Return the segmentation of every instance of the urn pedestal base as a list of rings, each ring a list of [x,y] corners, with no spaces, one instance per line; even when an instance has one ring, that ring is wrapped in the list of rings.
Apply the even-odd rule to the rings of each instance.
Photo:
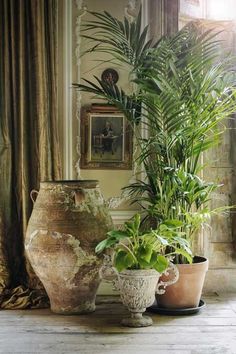
[[[131,317],[127,318],[124,318],[121,323],[123,326],[132,327],[147,327],[152,325],[153,323],[151,317],[147,316],[142,316],[142,313],[131,313]],[[145,309],[144,310],[145,312]]]

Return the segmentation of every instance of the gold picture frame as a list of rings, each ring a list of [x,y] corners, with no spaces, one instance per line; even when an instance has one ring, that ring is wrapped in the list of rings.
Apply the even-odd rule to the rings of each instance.
[[[105,112],[88,111],[82,114],[81,129],[81,169],[118,169],[127,170],[132,169],[132,159],[133,155],[132,138],[132,129],[123,113],[117,111]]]

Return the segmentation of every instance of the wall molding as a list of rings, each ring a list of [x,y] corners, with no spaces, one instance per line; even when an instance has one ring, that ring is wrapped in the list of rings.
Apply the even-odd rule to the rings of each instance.
[[[110,210],[110,214],[112,218],[113,222],[115,226],[122,226],[124,222],[128,221],[131,217],[132,218],[137,211],[138,210]]]
[[[72,140],[73,126],[72,103],[72,92],[71,88],[72,78],[72,56],[73,58],[72,48],[72,1],[64,1],[64,17],[63,22],[64,22],[63,51],[63,97],[64,101],[63,108],[63,137],[62,135],[63,143],[63,174],[65,179],[73,179],[73,151]]]
[[[86,14],[87,10],[87,6],[85,5],[83,0],[76,0],[77,15],[76,20],[75,33],[75,37],[76,43],[75,48],[76,68],[77,66],[76,75],[76,82],[80,83],[81,77],[81,67],[80,69],[81,63],[80,55],[81,43],[80,29],[81,25],[81,18]],[[75,168],[78,180],[79,179],[83,179],[81,175],[80,163],[81,157],[81,126],[80,121],[81,121],[80,117],[81,113],[81,92],[77,90],[76,93],[76,111],[77,129],[78,135],[77,133],[76,140],[76,147],[77,159],[75,164],[76,165],[72,167]]]

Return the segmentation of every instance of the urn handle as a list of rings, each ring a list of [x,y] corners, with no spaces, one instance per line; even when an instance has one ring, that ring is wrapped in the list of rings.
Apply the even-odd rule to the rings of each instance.
[[[83,188],[79,188],[75,190],[74,191],[74,200],[75,206],[77,206],[85,200],[85,192]]]
[[[34,188],[30,193],[30,197],[33,203],[33,205],[36,201],[37,197],[39,193],[39,191],[35,190]],[[34,199],[34,195],[36,195],[35,197]]]
[[[111,283],[112,283],[115,289],[118,290],[119,290],[118,272],[112,265],[112,263],[111,256],[107,255],[104,255],[104,258],[103,263],[100,269],[99,270],[99,274],[100,278],[106,282]]]
[[[158,282],[156,289],[156,294],[161,295],[165,293],[166,287],[171,285],[177,282],[179,278],[179,273],[178,269],[175,264],[174,264],[170,262],[170,264],[166,271],[163,274],[167,276],[171,273],[170,272],[174,275],[173,276],[170,280],[166,281],[162,281]]]

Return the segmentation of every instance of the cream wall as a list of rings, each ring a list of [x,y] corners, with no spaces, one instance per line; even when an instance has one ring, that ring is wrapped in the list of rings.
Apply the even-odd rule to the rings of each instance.
[[[86,94],[81,95],[72,88],[72,82],[80,82],[81,77],[93,80],[93,75],[100,77],[103,70],[108,67],[115,68],[119,74],[119,80],[118,84],[123,87],[129,89],[129,78],[125,69],[110,63],[95,67],[97,64],[98,54],[80,58],[81,53],[85,47],[85,41],[81,39],[80,32],[80,22],[85,21],[89,18],[89,14],[80,17],[82,7],[86,6],[88,10],[95,11],[101,11],[105,10],[122,19],[125,13],[125,7],[130,3],[138,5],[140,1],[121,0],[117,1],[105,0],[58,0],[59,5],[58,36],[58,105],[59,109],[58,111],[60,130],[61,151],[63,159],[63,179],[98,179],[100,182],[100,186],[105,198],[108,198],[120,196],[122,187],[128,184],[133,174],[132,170],[85,170],[78,171],[78,164],[80,149],[80,125],[81,113],[80,108],[87,107],[92,103],[98,101]],[[118,208],[124,210],[131,209],[126,201]]]
[[[99,59],[109,60],[110,58],[99,53],[94,53],[92,54],[86,55],[81,58],[79,68],[74,62],[73,69],[73,81],[76,82],[78,75],[77,71],[80,70],[80,76],[87,79],[95,82],[94,75],[100,77],[103,70],[110,67],[116,69],[119,74],[119,78],[118,85],[126,89],[130,89],[129,84],[129,80],[127,70],[119,66],[110,63],[100,64]],[[109,198],[119,196],[121,193],[121,188],[129,183],[129,181],[132,176],[132,170],[93,170],[83,169],[80,176],[84,179],[99,179],[101,189],[105,198]],[[122,19],[124,15],[125,7],[127,4],[127,0],[114,1],[106,0],[101,0],[97,1],[93,0],[87,0],[82,3],[86,5],[89,11],[101,11],[105,10]],[[81,108],[89,108],[92,103],[97,103],[100,101],[88,94],[84,93],[81,96]],[[75,0],[73,3],[73,27],[76,28],[76,24],[78,11]],[[80,46],[80,52],[82,53],[87,46],[88,41],[82,38]],[[73,141],[76,142],[76,136],[79,130],[77,125],[77,128],[73,129]],[[81,24],[93,16],[91,15],[87,14],[82,17]],[[78,157],[74,144],[73,162],[75,164]],[[122,204],[120,208],[125,209],[130,207],[126,204]],[[75,36],[73,41],[76,47],[77,40]],[[76,111],[72,114],[75,115]]]

